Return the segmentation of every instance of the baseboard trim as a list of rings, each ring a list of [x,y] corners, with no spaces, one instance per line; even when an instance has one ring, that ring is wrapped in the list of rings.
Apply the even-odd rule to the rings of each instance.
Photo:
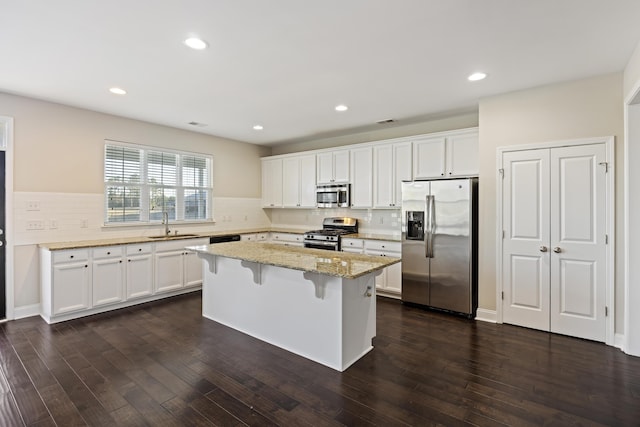
[[[614,339],[613,346],[620,349],[624,352],[625,350],[625,336],[622,334],[617,333],[615,334],[614,335]]]
[[[40,315],[40,304],[33,304],[25,306],[18,307],[14,307],[14,320]]]
[[[476,312],[476,315],[475,320],[493,323],[497,323],[497,312],[494,310],[490,310],[486,309],[478,308]]]

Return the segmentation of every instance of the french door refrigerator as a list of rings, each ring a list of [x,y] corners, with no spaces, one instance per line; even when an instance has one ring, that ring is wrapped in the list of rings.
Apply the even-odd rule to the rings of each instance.
[[[402,182],[402,301],[461,314],[471,318],[475,316],[477,305],[477,242],[478,182],[477,178]]]

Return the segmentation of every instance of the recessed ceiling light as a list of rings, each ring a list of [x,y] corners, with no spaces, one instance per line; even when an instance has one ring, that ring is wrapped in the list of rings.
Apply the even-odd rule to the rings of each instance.
[[[253,128],[255,130],[262,130],[264,129],[262,125],[254,125]]]
[[[187,46],[193,49],[200,50],[207,48],[207,43],[201,39],[194,37],[193,37],[186,39],[184,42]]]
[[[113,87],[109,89],[110,92],[114,94],[121,95],[125,95],[127,92],[123,89],[117,87]]]
[[[487,74],[483,72],[477,72],[472,74],[468,77],[469,82],[470,81],[477,81],[485,79],[487,76]]]
[[[349,108],[345,105],[344,105],[340,104],[342,105],[337,105],[335,108],[335,110],[341,112],[349,110],[347,109]]]

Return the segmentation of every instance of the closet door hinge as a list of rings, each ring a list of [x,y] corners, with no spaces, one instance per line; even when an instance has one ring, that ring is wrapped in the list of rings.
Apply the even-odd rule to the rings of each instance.
[[[502,239],[506,238],[505,237],[505,232],[506,231],[502,230]]]
[[[605,306],[605,317],[608,317],[608,308],[609,307]]]
[[[501,295],[501,299],[504,300],[504,293],[502,290]]]
[[[606,234],[605,237],[605,244],[608,244],[609,243],[608,234]]]
[[[607,162],[601,162],[598,164],[605,167],[605,173],[609,173],[608,172],[609,163]]]

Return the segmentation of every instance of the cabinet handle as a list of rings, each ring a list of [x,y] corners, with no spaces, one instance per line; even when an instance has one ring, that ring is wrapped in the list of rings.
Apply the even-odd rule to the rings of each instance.
[[[562,249],[559,247],[554,247],[553,250],[554,253],[558,253],[562,252]]]
[[[548,250],[546,246],[542,246],[539,248],[540,252],[547,252],[547,250]]]
[[[83,266],[86,268],[88,268],[88,265]]]
[[[141,252],[142,250],[143,249],[139,248],[138,251]]]
[[[449,175],[452,175],[452,172],[449,172]]]
[[[119,263],[122,263],[122,260],[120,260]]]
[[[131,262],[131,259],[128,259],[128,262]]]
[[[73,259],[74,257],[74,255],[70,255],[70,259]]]
[[[441,173],[441,176],[444,176],[444,173]]]

